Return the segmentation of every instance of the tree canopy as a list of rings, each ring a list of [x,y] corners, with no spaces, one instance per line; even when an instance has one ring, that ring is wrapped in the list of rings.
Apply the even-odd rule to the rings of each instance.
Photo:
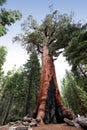
[[[56,10],[47,15],[46,16],[40,25],[37,22],[33,17],[34,16],[29,15],[26,21],[22,24],[22,28],[24,32],[23,34],[20,34],[13,39],[17,40],[22,41],[22,45],[25,47],[28,52],[30,52],[34,49],[39,52],[42,53],[43,51],[43,46],[48,46],[50,54],[51,54],[56,57],[61,53],[62,53],[63,49],[67,47],[70,43],[72,39],[73,38],[79,35],[78,32],[82,30],[84,30],[85,32],[86,25],[83,25],[78,22],[79,23],[75,23],[72,18],[72,15],[62,14],[61,14]]]

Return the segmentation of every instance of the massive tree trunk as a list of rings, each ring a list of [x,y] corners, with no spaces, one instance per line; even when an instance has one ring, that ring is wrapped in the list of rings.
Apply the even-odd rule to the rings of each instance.
[[[46,45],[43,49],[42,66],[41,78],[39,91],[38,96],[37,103],[34,110],[33,115],[34,118],[40,118],[42,124],[43,123],[58,123],[63,122],[63,118],[66,117],[70,119],[74,118],[73,117],[73,116],[72,112],[68,109],[64,107],[61,99],[59,90],[57,82],[55,70],[54,63],[52,56],[52,55],[49,54],[48,48]]]

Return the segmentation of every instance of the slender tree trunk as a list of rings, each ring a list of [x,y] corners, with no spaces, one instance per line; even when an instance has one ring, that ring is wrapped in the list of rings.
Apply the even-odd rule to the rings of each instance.
[[[14,95],[12,94],[10,97],[7,107],[4,118],[2,124],[5,124],[8,116],[9,112],[13,99]]]
[[[63,105],[60,95],[59,88],[57,82],[55,70],[54,63],[52,56],[49,53],[48,48],[46,45],[43,49],[42,65],[42,69],[41,76],[40,86],[38,96],[37,103],[35,107],[34,114],[33,112],[33,117],[41,118],[40,119],[42,124],[46,123],[46,119],[48,123],[52,122],[50,123],[56,123],[58,122],[57,116],[56,118],[56,114],[58,117],[59,115],[59,113],[61,113],[60,115],[63,116],[63,112],[64,111],[66,114],[65,110],[66,111],[65,107]],[[60,108],[60,110],[58,109],[57,111],[57,108]],[[48,117],[46,117],[46,116],[48,113]],[[49,117],[51,119],[47,119]],[[52,118],[54,118],[54,120],[52,119]],[[54,122],[50,121],[52,120]],[[54,113],[53,115],[51,114]],[[62,112],[61,112],[59,111],[62,111]],[[55,94],[52,94],[53,93]]]
[[[30,114],[30,103],[31,97],[30,96],[32,84],[32,69],[31,69],[29,82],[28,91],[26,102],[25,111],[25,115]]]

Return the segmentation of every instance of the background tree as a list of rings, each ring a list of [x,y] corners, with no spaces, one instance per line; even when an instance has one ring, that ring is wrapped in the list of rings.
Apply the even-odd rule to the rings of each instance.
[[[4,74],[3,76],[4,72],[4,71],[2,67],[6,59],[7,50],[4,46],[0,46],[0,99],[4,88],[3,83]]]
[[[3,72],[3,71],[2,67],[6,59],[7,51],[6,47],[2,46],[0,46],[0,78],[2,76]]]
[[[5,91],[7,92],[4,91],[8,89],[6,87],[8,80],[9,79],[4,76],[3,77],[4,70],[3,72],[2,66],[5,60],[5,58],[7,51],[5,47],[1,46],[0,47],[0,111],[1,115],[3,115],[3,111],[1,111],[5,109],[3,108],[7,108],[5,113],[5,110],[4,112],[5,114],[3,118],[5,119],[1,120],[2,116],[0,118],[0,123],[3,122],[1,123],[5,122],[6,119],[8,114],[8,111],[11,105],[12,101],[13,94],[12,96],[10,92],[9,95],[6,99],[5,95],[6,97],[6,93],[7,93],[8,96],[8,91]],[[14,23],[22,17],[22,14],[18,11],[14,10],[14,11],[9,10],[11,11],[7,11],[6,9],[2,9],[1,7],[0,12],[0,36],[2,36],[6,34],[7,32],[7,27],[11,25],[13,23]],[[7,0],[0,0],[0,6],[4,4],[6,1]],[[3,94],[4,92],[5,92],[5,94]]]
[[[30,58],[24,66],[24,68],[22,67],[17,70],[14,67],[12,71],[8,71],[7,75],[5,77],[4,75],[4,80],[2,85],[3,89],[2,93],[1,91],[0,106],[0,124],[4,124],[10,121],[15,121],[19,119],[20,119],[27,114],[31,115],[32,110],[33,111],[36,100],[39,83],[40,75],[40,66],[39,61],[35,52],[33,52],[30,57]]]
[[[24,65],[24,78],[26,82],[26,88],[27,86],[26,95],[25,110],[25,115],[29,114],[30,115],[31,115],[35,105],[37,97],[38,91],[40,80],[40,65],[36,52],[32,52],[31,56],[30,54],[30,59],[26,61],[28,62]]]
[[[66,106],[71,108],[75,113],[75,114],[79,114],[84,115],[87,111],[87,103],[86,102],[87,98],[87,94],[82,87],[78,85],[72,73],[67,71],[66,70],[66,74],[64,78],[63,78],[61,90],[62,95],[64,103]]]
[[[24,107],[23,107],[25,99],[25,93],[23,79],[23,73],[22,69],[18,69],[17,72],[14,68],[13,70],[8,72],[9,73],[5,76],[4,85],[4,91],[3,91],[0,103],[0,111],[1,109],[0,113],[1,117],[0,116],[1,124],[4,124],[10,120],[12,121],[12,120],[16,121],[14,120],[21,118],[23,114],[23,111]]]
[[[77,35],[71,39],[73,40],[71,40],[69,45],[65,50],[64,56],[65,56],[72,68],[72,71],[74,75],[76,80],[81,87],[87,92],[87,24],[83,25],[85,26],[82,26],[81,30],[75,34]]]
[[[0,89],[1,91],[0,91],[0,122],[2,124],[6,123],[6,122],[8,122],[9,120],[15,120],[22,117],[25,114],[25,109],[24,110],[25,102],[27,104],[28,100],[29,99],[29,101],[31,102],[31,100],[32,100],[31,108],[28,106],[28,109],[26,108],[27,109],[26,112],[28,109],[32,109],[33,105],[35,102],[36,101],[36,96],[37,96],[37,89],[39,85],[38,85],[39,84],[39,73],[40,73],[40,70],[39,70],[40,69],[39,67],[41,67],[39,66],[39,63],[36,55],[35,55],[35,53],[32,54],[32,56],[31,56],[33,58],[34,57],[35,58],[34,61],[32,61],[30,60],[30,66],[31,68],[29,68],[30,70],[32,70],[32,71],[29,71],[29,73],[33,73],[33,75],[32,75],[32,81],[30,81],[30,79],[29,78],[31,78],[30,76],[28,77],[27,76],[24,76],[25,72],[24,71],[20,71],[18,70],[18,71],[15,71],[13,70],[8,72],[8,74],[6,76],[4,76],[2,84],[1,84],[2,77],[0,77]],[[15,23],[17,20],[20,20],[21,17],[22,17],[22,14],[19,11],[16,11],[16,10],[12,11],[10,10],[10,11],[8,11],[6,9],[2,9],[0,10],[0,36],[2,36],[5,35],[7,33],[7,27],[10,26],[12,23]],[[5,50],[5,47],[0,47],[0,51],[1,53],[0,53],[0,76],[2,76],[2,72],[4,72],[2,71],[2,65],[3,65],[5,59],[5,55],[6,55],[6,50]],[[32,97],[32,99],[29,99],[30,98],[30,95],[27,93],[27,95],[26,95],[27,90],[29,90],[29,88],[31,85],[29,86],[27,83],[31,82],[32,86],[34,87],[32,89],[30,89],[31,93],[30,93]],[[4,2],[6,2],[6,0],[0,0],[0,5],[2,5]],[[27,65],[26,72],[28,70],[28,66]],[[27,98],[28,96],[29,95],[29,98]],[[36,77],[33,77],[33,75]],[[25,80],[25,77],[26,77],[26,80]],[[12,115],[15,115],[12,117]],[[25,86],[25,84],[27,85]],[[31,75],[31,74],[28,74]],[[35,68],[36,67],[36,69]],[[29,82],[28,81],[29,80]]]
[[[0,46],[0,103],[1,105],[2,94],[3,96],[4,87],[5,87],[3,83],[4,83],[4,71],[2,67],[4,63],[6,58],[7,50],[4,46]],[[1,114],[1,110],[0,108],[0,112]],[[1,124],[1,120],[0,122]],[[2,104],[2,106],[3,106],[3,105]]]

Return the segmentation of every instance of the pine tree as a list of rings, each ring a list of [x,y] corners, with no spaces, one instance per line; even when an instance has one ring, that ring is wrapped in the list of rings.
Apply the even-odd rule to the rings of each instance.
[[[26,98],[25,113],[26,114],[24,115],[29,114],[31,115],[34,108],[35,103],[36,101],[38,90],[40,79],[40,65],[36,52],[32,52],[31,56],[30,54],[30,59],[26,61],[28,62],[24,65],[25,74],[25,77],[27,89]]]
[[[87,77],[87,31],[86,27],[87,28],[85,24],[84,27],[83,25],[81,31],[77,32],[75,37],[73,37],[69,45],[65,50],[64,56],[65,56],[67,61],[68,61],[72,68],[72,71],[79,85],[87,92],[87,79],[86,81]]]
[[[63,79],[62,83],[62,87],[61,88],[63,100],[66,106],[70,107],[75,113],[75,114],[79,114],[84,115],[86,113],[87,109],[87,104],[86,99],[87,101],[87,95],[83,88],[80,87],[77,83],[72,73],[67,71],[66,74],[66,75]]]
[[[14,120],[13,121],[22,117],[23,110],[24,106],[23,108],[24,103],[25,99],[24,101],[25,97],[24,99],[25,94],[23,80],[23,74],[22,70],[20,71],[18,70],[17,72],[14,68],[13,70],[8,72],[6,76],[4,76],[4,80],[3,84],[4,88],[2,92],[2,94],[0,102],[0,123],[3,124],[4,124],[10,120],[10,121]]]

